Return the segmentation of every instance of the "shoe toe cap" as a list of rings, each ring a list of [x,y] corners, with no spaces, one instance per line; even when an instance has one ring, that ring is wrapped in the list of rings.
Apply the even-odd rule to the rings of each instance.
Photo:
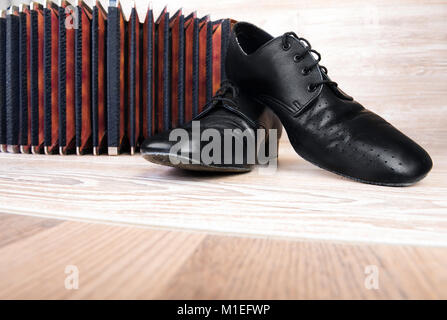
[[[432,168],[433,164],[431,159],[427,152],[414,142],[411,142],[411,145],[407,145],[389,153],[388,158],[389,159],[387,168],[390,173],[388,179],[392,183],[403,185],[410,185],[424,178]]]
[[[169,141],[168,137],[166,135],[162,134],[163,135],[158,135],[147,139],[142,143],[141,148],[141,152],[144,156],[146,154],[161,153],[169,153],[170,150],[173,144],[173,142]]]
[[[190,131],[184,130],[181,135],[171,134],[171,132],[163,133],[147,139],[142,143],[141,148],[141,152],[143,155],[154,154],[162,154],[167,155],[171,154],[175,155],[181,152],[184,155],[190,155],[194,153],[200,153],[200,139],[191,139],[192,135]]]
[[[362,160],[358,165],[357,171],[361,179],[376,184],[394,186],[408,186],[417,182],[426,176],[431,169],[433,165],[432,161],[428,153],[420,146],[412,140],[397,130],[393,130],[393,135],[384,136],[366,145],[366,152],[364,149]]]
[[[382,185],[393,186],[408,186],[417,182],[426,176],[431,169],[433,164],[431,159],[427,152],[419,145],[410,138],[380,117],[366,109],[351,125],[350,130],[350,137],[357,137],[352,141],[348,140],[348,148],[355,151],[345,156],[354,155],[351,160],[352,172],[348,175],[356,178],[364,182]]]

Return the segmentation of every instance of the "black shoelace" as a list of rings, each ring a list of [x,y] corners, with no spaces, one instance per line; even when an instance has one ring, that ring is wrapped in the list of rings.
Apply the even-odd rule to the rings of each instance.
[[[209,104],[216,104],[219,102],[225,102],[229,103],[234,104],[234,103],[233,99],[237,97],[239,93],[238,89],[231,81],[227,80],[226,80],[221,83],[221,87],[217,91],[216,93],[208,103]],[[226,94],[231,93],[230,97]]]
[[[293,60],[297,63],[301,61],[307,54],[315,54],[317,57],[316,61],[312,64],[308,66],[303,68],[301,71],[302,74],[305,75],[309,74],[314,67],[318,66],[322,72],[324,72],[327,77],[328,72],[327,68],[318,64],[321,60],[321,55],[315,50],[313,50],[308,40],[298,37],[295,32],[286,32],[282,37],[282,46],[285,51],[289,50],[292,47],[288,39],[291,37],[296,39],[301,42],[305,42],[305,51],[300,55],[295,55]],[[314,91],[321,85],[327,84],[328,85],[337,86],[336,82],[329,80],[322,80],[317,82],[310,84],[307,89],[310,93]]]
[[[208,112],[211,109],[219,105],[219,102],[228,104],[231,106],[235,106],[235,102],[234,99],[239,95],[239,91],[237,87],[229,80],[224,80],[221,84],[220,88],[216,91],[215,95],[211,99],[211,100],[207,102],[202,111],[197,117],[200,117],[204,113]]]

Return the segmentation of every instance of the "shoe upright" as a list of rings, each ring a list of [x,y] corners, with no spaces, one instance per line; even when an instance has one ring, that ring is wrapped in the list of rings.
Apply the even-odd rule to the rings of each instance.
[[[161,133],[145,140],[141,147],[141,153],[146,160],[159,164],[184,169],[198,171],[229,172],[248,172],[256,165],[277,157],[277,145],[282,132],[282,126],[278,118],[271,110],[256,102],[242,92],[230,82],[225,81],[214,97],[194,119],[181,127]],[[178,130],[182,130],[184,139],[178,139]],[[228,148],[225,142],[230,140],[235,143]],[[211,155],[212,159],[204,160],[203,155]],[[216,142],[215,147],[210,149],[210,142]],[[194,126],[200,134],[194,133]],[[215,135],[210,135],[212,129]],[[259,134],[259,129],[264,134]]]
[[[230,37],[226,63],[227,76],[243,90],[247,90],[254,99],[263,106],[271,108],[281,121],[296,152],[305,159],[320,167],[343,176],[365,183],[390,186],[405,186],[413,184],[425,177],[432,167],[432,160],[425,150],[382,118],[364,107],[340,89],[328,76],[327,68],[319,65],[321,55],[313,49],[308,41],[290,32],[276,38],[252,24],[240,22],[234,26]]]

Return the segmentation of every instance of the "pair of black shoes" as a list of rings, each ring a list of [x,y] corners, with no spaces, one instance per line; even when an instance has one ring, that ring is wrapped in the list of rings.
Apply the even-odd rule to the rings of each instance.
[[[361,182],[391,186],[408,186],[420,180],[433,168],[431,158],[424,149],[380,117],[365,108],[337,87],[336,83],[330,80],[325,67],[319,65],[320,54],[312,49],[308,41],[291,32],[275,38],[252,24],[240,22],[233,27],[226,58],[226,71],[229,82],[224,83],[213,99],[198,116],[182,128],[156,136],[145,141],[141,149],[144,158],[156,163],[195,170],[204,170],[242,172],[251,170],[255,164],[268,162],[277,156],[276,146],[283,125],[296,152],[305,159],[324,169]],[[223,145],[226,140],[232,140],[234,144]]]

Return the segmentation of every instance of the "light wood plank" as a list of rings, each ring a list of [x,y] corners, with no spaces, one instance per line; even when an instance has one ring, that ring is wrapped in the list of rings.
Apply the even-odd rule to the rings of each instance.
[[[153,298],[157,293],[158,288],[163,286],[181,266],[206,235],[198,233],[190,233],[162,231],[70,222],[65,222],[55,227],[6,246],[0,248],[0,299],[92,299]],[[75,265],[79,271],[79,290],[69,290],[65,289],[65,269],[67,265]]]
[[[42,231],[52,228],[56,226],[62,222],[61,220],[49,219],[43,219],[35,217],[30,216],[25,218],[20,215],[12,215],[0,213],[0,247],[7,245],[14,242],[34,235]]]
[[[0,299],[179,299],[438,299],[447,297],[447,257],[446,248],[331,243],[319,241],[300,241],[206,235],[202,233],[180,232],[73,222],[64,222],[50,229],[0,247]],[[79,289],[67,290],[65,286],[65,269],[66,265],[75,265],[79,271]],[[372,265],[377,267],[377,290],[365,288],[365,268]],[[26,221],[36,219],[24,216],[16,216]]]
[[[445,246],[447,242],[447,184],[447,165],[440,149],[434,154],[435,168],[425,180],[410,188],[389,188],[361,184],[341,178],[318,168],[297,157],[289,145],[282,144],[280,154],[279,167],[275,175],[262,175],[257,171],[241,175],[199,175],[151,164],[139,157],[121,156],[116,158],[102,157],[55,157],[0,154],[0,161],[9,170],[0,177],[0,210],[4,212],[73,219],[90,220],[172,228],[191,229],[218,232],[329,240],[411,244]]]
[[[159,297],[173,299],[200,299],[204,297],[214,299],[445,299],[447,295],[447,255],[445,249],[401,246],[367,245],[354,245],[309,241],[286,241],[266,239],[251,239],[209,236],[202,243],[186,264],[171,281],[166,290],[161,293]],[[369,266],[377,266],[377,289],[365,286],[365,279],[370,274],[364,271]]]

